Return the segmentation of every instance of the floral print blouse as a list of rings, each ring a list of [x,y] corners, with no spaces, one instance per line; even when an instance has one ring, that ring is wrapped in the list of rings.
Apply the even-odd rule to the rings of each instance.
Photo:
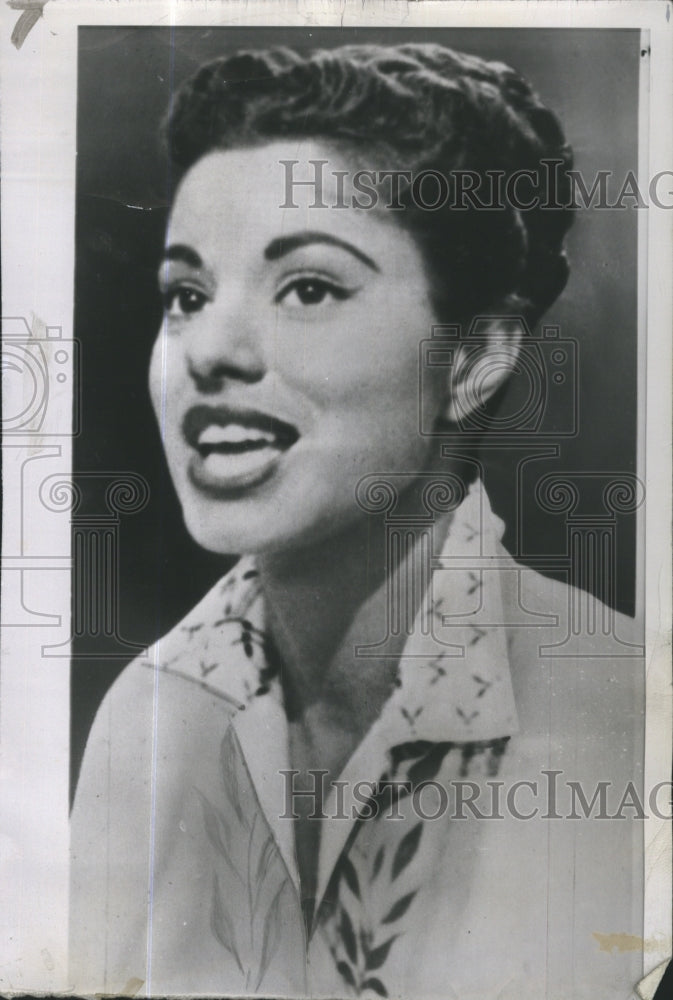
[[[351,997],[356,996],[519,997],[540,956],[540,929],[549,919],[549,892],[540,894],[516,920],[509,901],[522,892],[522,871],[534,882],[550,878],[547,840],[524,824],[475,823],[469,804],[489,781],[491,793],[508,759],[518,727],[502,598],[502,527],[478,482],[456,511],[413,630],[403,650],[396,687],[323,803],[315,909],[308,925],[302,909],[292,818],[293,790],[282,689],[266,650],[264,603],[253,559],[243,558],[182,623],[125,671],[101,708],[88,745],[73,814],[73,980],[76,990],[123,991],[131,980],[141,993],[243,996]],[[517,927],[493,994],[479,984],[486,942]]]

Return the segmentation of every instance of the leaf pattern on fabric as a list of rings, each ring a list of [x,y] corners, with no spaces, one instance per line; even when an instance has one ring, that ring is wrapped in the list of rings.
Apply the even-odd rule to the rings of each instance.
[[[221,743],[221,794],[226,808],[215,805],[198,789],[194,789],[202,811],[205,834],[214,851],[213,891],[211,909],[211,928],[216,939],[233,957],[243,977],[246,992],[259,989],[280,947],[286,915],[286,900],[290,884],[273,835],[259,813],[235,733],[229,729]]]
[[[242,645],[246,656],[250,659],[253,655],[255,646],[263,650],[266,639],[266,633],[254,625],[248,620],[238,615],[234,615],[230,606],[224,608],[224,616],[214,622],[213,626],[217,628],[227,625],[239,625],[239,637],[231,641],[231,646]]]
[[[231,832],[223,813],[219,810],[196,788],[195,790],[203,808],[205,830],[209,840],[218,852],[223,855],[228,854]]]
[[[497,776],[500,765],[501,759],[505,752],[509,741],[509,735],[498,739],[482,741],[470,741],[461,745],[461,763],[459,774],[461,778],[466,777],[469,773],[470,765],[474,758],[486,754],[486,772],[489,777]]]
[[[446,756],[454,750],[455,773],[496,773],[508,739],[480,741],[470,737],[494,732],[489,716],[503,700],[507,703],[506,660],[497,658],[496,630],[461,624],[462,660],[446,652],[452,633],[440,631],[475,600],[458,604],[450,587],[447,594],[436,592],[427,616],[432,638],[440,642],[420,646],[413,663],[422,667],[409,684],[410,672],[398,671],[393,731],[400,743],[385,747],[389,761],[371,801],[382,805],[370,828],[380,827],[362,850],[351,836],[339,858],[330,858],[336,888],[323,911],[320,929],[334,959],[328,989],[338,974],[348,991],[386,996],[398,993],[392,969],[407,956],[395,942],[410,934],[404,947],[410,949],[423,929],[420,894],[436,875],[422,853],[426,849],[430,858],[433,839],[426,824],[410,815],[412,790],[439,775]],[[295,920],[302,933],[300,908],[269,825],[265,821],[233,728],[219,742],[222,786],[211,802],[201,800],[204,836],[215,853],[211,923],[214,936],[244,976],[246,993],[269,987],[279,949],[284,957]],[[180,652],[162,662],[161,669],[177,660],[180,673],[242,712],[259,695],[278,696],[279,657],[269,634],[264,631],[264,610],[257,570],[238,568],[217,589],[207,611],[192,616],[180,639]],[[489,574],[471,574],[460,570],[461,594],[489,598]],[[400,805],[406,822],[383,823],[389,805]],[[452,736],[456,742],[436,742],[436,734]],[[501,711],[504,733],[510,723]],[[482,537],[469,525],[470,537]],[[232,685],[231,659],[237,671]]]
[[[325,911],[335,930],[332,948],[336,967],[345,983],[359,995],[370,990],[380,996],[388,996],[388,989],[380,975],[394,943],[404,930],[402,926],[392,934],[379,931],[403,919],[417,894],[418,887],[406,892],[399,898],[390,898],[390,890],[396,877],[409,865],[418,848],[424,824],[419,822],[403,835],[394,851],[391,869],[384,879],[385,844],[375,844],[374,862],[367,853],[358,861],[359,872],[348,854],[354,843],[346,845],[334,873],[338,897],[336,911]],[[345,885],[350,892],[348,905],[340,889]],[[371,895],[374,882],[381,883],[377,895]]]
[[[269,833],[259,857],[255,874],[256,891],[254,895],[253,912],[256,908],[259,897],[259,891],[269,870],[269,867],[275,855],[276,851],[275,843],[272,836]]]
[[[492,685],[492,682],[481,678],[478,674],[473,674],[472,677],[473,681],[479,686],[476,697],[481,698]]]
[[[368,950],[365,957],[367,971],[377,970],[384,964],[388,956],[391,946],[399,935],[395,934],[389,938],[382,944],[372,949]]]
[[[473,634],[469,644],[471,646],[475,645],[487,634],[485,630],[473,625],[470,627]]]
[[[419,760],[409,768],[407,776],[413,788],[421,783],[435,778],[441,768],[447,753],[456,745],[450,742],[440,742],[432,745],[429,751]]]
[[[347,855],[343,855],[340,860],[339,864],[341,872],[349,888],[356,898],[360,899],[360,888],[357,874],[352,862],[348,859]]]
[[[502,758],[506,750],[510,737],[507,736],[493,741],[491,746],[487,764],[487,771],[488,777],[493,777],[497,775],[499,770]]]
[[[222,900],[219,881],[216,873],[214,878],[212,908],[211,913],[211,927],[216,938],[225,949],[232,954],[242,974],[244,970],[235,942],[235,932],[233,922]]]
[[[391,878],[394,881],[404,869],[412,860],[418,848],[423,830],[423,823],[421,820],[416,826],[403,837],[398,846],[393,859]]]
[[[393,934],[380,943],[374,943],[374,936],[371,930],[361,928],[356,937],[353,927],[353,921],[345,907],[341,905],[339,925],[339,944],[345,948],[346,956],[339,956],[337,948],[333,949],[337,970],[348,985],[359,995],[370,989],[382,996],[388,996],[388,990],[380,978],[371,976],[371,973],[380,970],[385,964],[391,948],[399,934]],[[411,900],[405,902],[405,910]]]
[[[393,781],[388,773],[384,772],[376,786],[374,792],[368,801],[374,811],[374,815],[385,815],[391,812],[397,804],[411,793],[411,785],[407,782]]]
[[[261,954],[260,969],[255,989],[258,990],[260,985],[279,946],[281,937],[281,916],[280,903],[281,897],[287,886],[287,882],[283,882],[278,890],[268,911],[265,919]]]
[[[404,919],[420,889],[418,884],[410,886],[408,877],[403,879],[419,849],[425,824],[413,818],[413,826],[406,822],[387,828],[396,831],[396,836],[380,842],[387,824],[382,824],[376,832],[380,819],[373,821],[371,845],[363,853],[353,850],[357,834],[347,844],[334,870],[338,903],[336,911],[325,910],[325,918],[333,924],[333,956],[345,983],[359,995],[368,992],[388,997],[389,990],[382,973],[395,942],[405,931]],[[391,765],[382,775],[369,801],[381,805],[401,801],[415,786],[437,775],[448,753],[460,745],[447,741],[441,743],[425,740],[414,740],[391,747],[389,754]],[[395,894],[394,887],[398,878],[405,883],[401,893]],[[340,889],[342,885],[349,889],[348,902]],[[372,821],[361,819],[361,829],[367,828]],[[374,814],[380,817],[387,815],[384,807]],[[384,933],[397,924],[395,934]],[[391,864],[386,868],[386,857],[391,857]]]
[[[450,665],[449,658],[446,654],[441,654],[441,655],[428,662],[422,664],[422,666],[432,671],[433,675],[430,681],[430,685],[434,685],[447,675],[447,670]]]
[[[392,907],[386,915],[382,918],[381,923],[386,924],[392,923],[401,918],[407,911],[418,891],[414,890],[399,899]]]
[[[396,775],[401,765],[405,762],[425,756],[435,745],[434,741],[424,740],[416,740],[394,745],[396,746],[390,747],[389,754],[392,766],[392,774]]]
[[[231,856],[230,848],[231,834],[229,826],[222,811],[218,809],[196,788],[197,795],[202,806],[204,823],[207,837],[221,859],[225,861],[227,867],[240,884],[244,885],[243,878]]]
[[[376,854],[373,865],[371,878],[373,882],[377,877],[383,864],[385,853],[385,849],[384,845],[381,845]]]
[[[335,868],[337,900],[335,910],[325,910],[325,918],[333,927],[332,946],[335,964],[345,984],[357,994],[388,996],[391,991],[385,971],[395,941],[406,934],[408,915],[424,884],[433,877],[432,870],[416,870],[411,863],[420,855],[426,823],[418,818],[409,805],[402,822],[391,825],[381,822],[386,810],[379,808],[376,820],[362,820],[360,829],[371,832],[359,849],[357,834],[347,843]],[[437,742],[417,739],[396,745],[389,750],[390,767],[383,772],[369,802],[381,804],[393,801],[383,795],[382,787],[401,791],[393,800],[400,801],[425,782],[438,778],[450,753],[454,752],[452,767],[456,773],[473,754],[488,752],[490,761],[504,752],[506,740],[492,740],[468,744],[451,741]]]
[[[342,907],[341,912],[340,928],[341,938],[344,944],[348,957],[353,964],[357,963],[358,954],[357,943],[352,921],[345,907]]]
[[[191,639],[195,633],[199,632],[203,627],[203,623],[198,623],[191,625],[185,625],[181,627],[182,631],[187,634],[188,638]]]
[[[381,980],[375,977],[368,977],[362,984],[362,991],[371,990],[382,997],[388,997],[388,993]]]
[[[348,985],[355,988],[356,986],[356,982],[354,973],[349,964],[343,960],[337,962],[337,969],[340,974]]]
[[[420,706],[413,711],[409,711],[403,706],[399,709],[402,715],[412,729],[417,719],[423,713],[423,706]]]
[[[456,706],[456,711],[457,715],[468,725],[476,718],[479,716],[479,711],[475,710],[470,713],[466,713],[460,706]]]
[[[220,763],[223,782],[227,797],[233,808],[240,823],[245,826],[249,825],[243,811],[237,774],[239,761],[239,752],[234,740],[233,728],[229,727],[221,743]]]

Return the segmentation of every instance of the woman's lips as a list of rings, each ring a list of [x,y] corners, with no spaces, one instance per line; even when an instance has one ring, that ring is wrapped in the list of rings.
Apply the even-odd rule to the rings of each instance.
[[[265,481],[274,471],[282,456],[300,437],[296,427],[261,411],[220,406],[214,407],[201,405],[189,409],[183,421],[183,436],[194,452],[189,465],[189,478],[196,487],[219,496],[241,491]]]

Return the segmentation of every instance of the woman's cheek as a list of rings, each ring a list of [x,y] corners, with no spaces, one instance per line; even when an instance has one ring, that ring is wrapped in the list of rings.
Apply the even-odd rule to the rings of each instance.
[[[154,411],[158,420],[160,415],[160,402],[162,397],[165,393],[161,371],[160,359],[161,347],[161,336],[159,336],[155,342],[151,353],[148,377],[149,392]]]
[[[178,338],[167,337],[163,332],[156,339],[150,359],[148,379],[150,397],[157,420],[164,429],[168,430],[172,419],[177,419],[177,415],[184,406],[186,369]]]

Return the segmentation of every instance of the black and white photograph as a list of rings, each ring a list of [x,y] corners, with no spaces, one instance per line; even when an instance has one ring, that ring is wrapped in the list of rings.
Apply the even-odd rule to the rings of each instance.
[[[420,3],[408,4],[107,4],[12,4],[3,29],[3,383],[2,778],[9,807],[2,842],[10,901],[0,994],[161,997],[396,998],[400,1000],[651,1000],[664,995],[671,929],[670,410],[673,173],[670,94],[673,36],[662,4],[521,4]]]

